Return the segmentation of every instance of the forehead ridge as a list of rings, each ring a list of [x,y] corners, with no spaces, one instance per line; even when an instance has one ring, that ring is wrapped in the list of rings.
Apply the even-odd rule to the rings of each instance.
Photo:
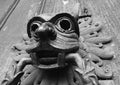
[[[47,21],[49,20],[57,14],[52,14],[46,13],[44,14],[39,14],[38,16],[42,18]]]
[[[68,12],[61,12],[59,13],[45,13],[37,15],[37,16],[42,18],[46,21],[48,21],[54,17],[55,16],[59,14],[66,13],[71,15],[72,17],[72,14]],[[73,17],[74,17],[74,16],[73,15]]]

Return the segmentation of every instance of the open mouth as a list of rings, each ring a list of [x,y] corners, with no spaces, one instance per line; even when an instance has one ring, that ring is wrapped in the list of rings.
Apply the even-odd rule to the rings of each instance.
[[[36,53],[37,64],[38,62],[37,67],[44,69],[47,69],[60,67],[64,67],[65,65],[65,53],[55,51],[43,50]]]
[[[54,64],[57,63],[58,52],[52,51],[40,51],[37,55],[40,63],[46,65]]]
[[[31,57],[35,66],[39,67],[37,68],[48,69],[60,67],[64,67],[69,64],[68,63],[68,62],[65,57],[67,54],[76,52],[77,49],[76,48],[68,49],[62,49],[56,48],[52,46],[47,43],[48,44],[44,43],[40,43],[40,45],[31,51],[32,53],[31,52]]]

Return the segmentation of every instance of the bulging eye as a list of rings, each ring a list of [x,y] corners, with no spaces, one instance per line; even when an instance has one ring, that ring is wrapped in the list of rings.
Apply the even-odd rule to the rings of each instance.
[[[35,32],[37,28],[38,29],[40,27],[41,23],[39,22],[34,22],[30,25],[32,26],[30,27],[32,32]]]
[[[68,19],[64,18],[66,19],[62,18],[64,19],[60,19],[57,24],[59,28],[60,31],[65,32],[67,32],[70,31],[68,32],[72,31],[72,22]]]

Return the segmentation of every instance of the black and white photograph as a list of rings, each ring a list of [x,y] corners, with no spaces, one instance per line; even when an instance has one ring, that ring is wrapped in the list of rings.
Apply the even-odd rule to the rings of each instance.
[[[120,0],[0,0],[0,85],[120,85]]]

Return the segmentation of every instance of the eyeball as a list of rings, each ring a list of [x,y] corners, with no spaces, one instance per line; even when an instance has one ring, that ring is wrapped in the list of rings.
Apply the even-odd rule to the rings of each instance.
[[[30,27],[31,31],[31,32],[35,32],[37,28],[38,29],[41,25],[41,23],[39,22],[33,22]]]
[[[61,18],[63,19],[59,19],[57,22],[58,29],[63,32],[69,32],[73,31],[72,28],[73,28],[73,24],[72,24],[71,20],[70,20],[67,18]]]
[[[41,25],[41,24],[45,22],[46,21],[42,18],[38,16],[36,16],[32,18],[28,21],[27,26],[27,33],[30,39],[32,36],[33,36],[37,28],[38,29]]]
[[[63,19],[59,21],[59,24],[60,28],[61,28],[65,30],[70,30],[71,28],[71,22],[70,21],[66,19]]]
[[[40,27],[41,25],[41,22],[39,21],[35,21],[31,23],[30,28],[31,36],[35,38],[36,39],[38,39],[38,35],[37,37],[36,32]]]

